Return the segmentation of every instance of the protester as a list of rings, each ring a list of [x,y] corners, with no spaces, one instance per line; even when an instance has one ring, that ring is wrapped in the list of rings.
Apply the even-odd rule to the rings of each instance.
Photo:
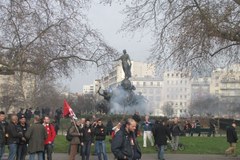
[[[24,109],[22,108],[19,109],[21,110],[17,113],[17,117],[20,118],[24,113]]]
[[[172,142],[172,149],[173,151],[177,151],[178,150],[179,138],[181,131],[181,130],[178,124],[178,118],[174,118],[174,120],[173,124],[170,129],[173,139]]]
[[[77,127],[77,123],[73,118],[72,121],[69,131],[69,133],[72,137],[72,140],[70,142],[70,149],[69,160],[75,160],[75,156],[77,155],[78,147],[80,144],[80,135],[81,137],[79,130],[78,125]]]
[[[111,137],[114,138],[115,134],[119,131],[122,125],[121,126],[121,122],[119,122],[116,126],[112,128],[112,132]]]
[[[21,131],[23,134],[24,135],[20,138],[17,151],[17,160],[25,160],[25,158],[27,154],[27,143],[28,143],[26,139],[26,136],[25,135],[28,128],[28,124],[26,123],[26,119],[24,115],[20,115],[22,116],[20,117],[18,126]]]
[[[137,137],[138,136],[139,128],[139,124],[141,120],[139,112],[136,111],[132,117],[132,119],[134,119],[135,120],[137,124],[136,123],[136,128],[134,132],[135,132],[135,136]]]
[[[53,120],[52,124],[54,127],[56,134],[57,136],[58,134],[59,128],[60,128],[58,123],[54,120]]]
[[[34,124],[30,127],[29,128],[25,134],[26,137],[29,141],[28,150],[29,156],[29,160],[35,160],[35,156],[39,157],[36,159],[41,160],[43,160],[44,144],[44,142],[47,137],[47,133],[44,127],[40,122],[40,117],[37,115],[35,115],[34,120]]]
[[[52,160],[53,145],[55,137],[56,137],[56,133],[54,127],[50,122],[50,118],[47,116],[45,116],[43,122],[43,126],[44,126],[47,133],[47,137],[44,142],[44,147],[43,160],[45,160],[45,153],[47,153],[47,160]]]
[[[184,127],[184,131],[186,135],[188,133],[190,137],[192,130],[192,126],[189,121],[186,121]]]
[[[147,116],[149,115],[145,116],[145,120],[142,124],[143,132],[143,147],[147,147],[147,140],[148,138],[151,144],[151,146],[155,146],[154,145],[152,134],[152,131],[153,123],[149,121],[149,116]]]
[[[57,125],[60,125],[60,121],[62,114],[62,109],[61,108],[57,108],[55,111],[55,120]]]
[[[168,127],[166,127],[162,121],[158,121],[160,122],[157,122],[154,128],[153,137],[154,135],[155,145],[157,146],[158,150],[158,160],[164,160],[164,150],[166,144],[167,146],[167,137],[170,140],[172,140],[170,133],[170,131]]]
[[[208,137],[211,137],[212,134],[214,138],[215,137],[216,129],[215,122],[214,124],[214,119],[210,119],[209,124],[210,129],[208,135]]]
[[[109,120],[108,121],[106,127],[107,131],[107,135],[111,135],[112,133],[113,123],[111,119]]]
[[[107,154],[106,151],[106,146],[105,142],[106,136],[106,129],[101,120],[102,119],[98,119],[97,124],[94,131],[95,135],[95,143],[97,152],[98,160],[102,160],[102,154],[104,160],[108,160]]]
[[[39,107],[37,107],[34,112],[34,115],[36,115],[40,116],[40,111]]]
[[[6,125],[7,123],[5,121],[5,112],[1,111],[0,112],[0,160],[1,160],[3,155],[5,151],[5,150],[6,136],[5,138],[6,134]]]
[[[136,122],[134,119],[130,118],[129,118],[126,123],[115,135],[113,139],[111,144],[111,148],[112,152],[117,160],[136,160],[141,159],[141,151],[135,136]]]
[[[201,134],[201,125],[199,121],[200,120],[196,120],[195,125],[195,130],[197,134],[198,132],[198,136],[202,135]]]
[[[10,121],[10,123],[8,125],[6,131],[7,129],[8,139],[8,143],[9,153],[8,160],[15,160],[16,158],[17,152],[17,148],[19,141],[20,138],[22,138],[23,134],[21,130],[20,131],[17,125],[18,123],[18,119],[17,115],[12,115]]]
[[[88,119],[86,119],[85,125],[81,130],[81,131],[83,134],[82,138],[81,139],[81,152],[82,160],[89,160],[90,157],[91,145],[95,144],[94,143],[94,132],[92,126],[91,128],[90,120]]]
[[[236,124],[234,121],[231,126],[227,128],[226,132],[227,140],[228,144],[229,142],[229,147],[225,152],[226,156],[231,155],[235,157],[237,156],[236,149],[237,147],[236,146],[238,138],[237,135],[236,128]]]
[[[26,120],[27,124],[29,124],[32,117],[32,108],[28,108],[30,109],[26,109],[25,113],[24,113]]]

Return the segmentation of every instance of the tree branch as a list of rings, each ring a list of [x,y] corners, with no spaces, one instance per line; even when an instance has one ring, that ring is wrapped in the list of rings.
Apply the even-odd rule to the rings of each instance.
[[[236,43],[229,45],[221,48],[214,52],[215,53],[210,54],[211,58],[212,57],[218,53],[223,50],[231,47],[236,45],[240,45],[240,43]]]
[[[232,0],[239,5],[240,5],[240,0]]]

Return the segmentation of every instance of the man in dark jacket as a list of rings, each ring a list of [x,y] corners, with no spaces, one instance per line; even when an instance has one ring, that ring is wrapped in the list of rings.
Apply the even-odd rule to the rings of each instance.
[[[11,121],[7,127],[8,140],[9,152],[8,160],[15,160],[17,153],[17,148],[20,138],[22,138],[23,134],[21,130],[19,128],[17,124],[18,124],[18,119],[17,115],[12,115],[11,117]]]
[[[167,136],[171,141],[171,137],[169,128],[164,125],[163,122],[159,121],[155,126],[154,128],[153,135],[154,136],[155,144],[158,148],[158,160],[164,160],[164,148],[166,144],[167,146]]]
[[[38,160],[42,160],[43,158],[44,145],[44,141],[47,137],[47,133],[44,127],[40,122],[40,117],[36,115],[34,118],[34,123],[27,131],[25,135],[26,137],[29,141],[28,149],[29,155],[29,160],[34,160],[36,155],[38,158]]]
[[[98,158],[98,160],[102,160],[102,158],[101,154],[103,154],[103,158],[104,160],[108,160],[108,158],[106,152],[105,137],[106,139],[106,129],[101,120],[100,118],[97,122],[97,124],[94,131],[95,132],[95,136],[96,144],[95,142]]]
[[[137,123],[136,128],[134,132],[135,132],[135,135],[137,138],[139,129],[139,124],[141,120],[141,118],[139,112],[134,112],[136,113],[132,116],[132,120],[133,118]]]
[[[26,119],[24,115],[21,115],[19,119],[19,123],[18,125],[19,129],[23,134],[23,135],[19,140],[19,142],[17,152],[17,160],[25,160],[25,158],[27,154],[27,141],[25,135],[26,132],[28,128],[28,126],[26,122]]]
[[[136,160],[141,159],[141,151],[135,136],[134,132],[136,128],[136,122],[134,119],[130,118],[129,118],[126,123],[115,135],[112,141],[111,148],[112,151],[117,160]]]
[[[228,141],[230,145],[229,147],[225,152],[226,155],[228,155],[232,154],[232,156],[237,156],[236,149],[236,144],[238,139],[236,129],[235,131],[236,125],[236,124],[234,121],[231,126],[227,128],[226,133],[227,139],[227,143]]]
[[[180,128],[178,124],[178,118],[175,118],[174,120],[174,124],[172,125],[170,131],[171,129],[172,137],[173,137],[172,148],[173,151],[177,151],[179,142],[179,136],[181,132]]]
[[[5,138],[6,134],[6,124],[7,124],[5,120],[5,113],[2,111],[0,111],[0,160],[1,160],[5,150],[5,146],[6,140]]]
[[[94,132],[91,126],[90,121],[89,119],[86,119],[85,125],[81,130],[80,132],[84,134],[81,137],[81,152],[82,160],[89,160],[90,157],[91,145],[93,145],[94,137]]]

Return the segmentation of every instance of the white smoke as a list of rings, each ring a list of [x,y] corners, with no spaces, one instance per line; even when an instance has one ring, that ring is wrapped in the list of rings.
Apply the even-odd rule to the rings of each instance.
[[[133,91],[124,90],[121,86],[114,89],[113,89],[111,98],[110,103],[111,108],[110,109],[110,113],[117,114],[126,114],[130,115],[135,113],[137,111],[142,115],[150,113],[150,104],[145,98],[145,97],[138,95]]]

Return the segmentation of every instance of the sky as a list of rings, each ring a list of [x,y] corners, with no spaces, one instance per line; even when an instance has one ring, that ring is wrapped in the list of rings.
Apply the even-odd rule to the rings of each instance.
[[[121,53],[123,49],[126,49],[132,61],[146,61],[146,60],[150,53],[149,50],[150,50],[152,41],[150,35],[144,32],[132,34],[132,33],[119,32],[124,19],[124,16],[120,12],[124,6],[118,4],[106,5],[94,3],[89,11],[88,17],[90,26],[95,29],[102,34],[105,41],[111,46],[116,49]],[[94,80],[103,77],[96,71],[98,70],[94,67],[88,71],[83,72],[75,71],[70,79],[65,79],[60,83],[63,83],[69,91],[74,93],[77,92],[82,92],[83,85],[87,85],[92,84]]]

